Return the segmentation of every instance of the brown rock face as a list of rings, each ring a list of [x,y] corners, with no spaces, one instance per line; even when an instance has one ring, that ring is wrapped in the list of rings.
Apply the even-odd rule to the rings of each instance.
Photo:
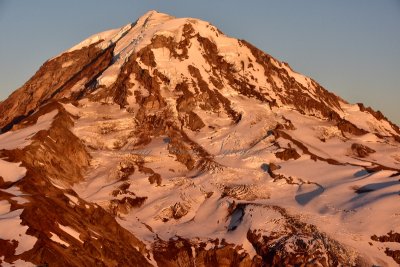
[[[343,246],[334,240],[331,239],[324,234],[318,231],[314,225],[307,224],[289,215],[283,208],[272,206],[270,208],[278,213],[284,218],[282,223],[285,225],[285,232],[273,232],[269,235],[264,235],[255,230],[249,230],[247,234],[247,238],[256,250],[258,255],[262,257],[263,266],[301,266],[306,262],[312,266],[336,266],[341,265],[356,266],[361,259],[356,259],[352,262],[348,261],[351,257]],[[285,249],[286,245],[290,247],[290,250]],[[323,253],[324,250],[328,253]]]
[[[338,129],[340,129],[344,134],[344,132],[359,136],[366,134],[368,132],[364,130],[359,128],[352,123],[344,119],[338,119],[337,125]]]
[[[186,125],[193,131],[197,131],[204,127],[205,125],[204,123],[198,115],[192,111],[191,110],[188,114],[188,115],[186,118]]]
[[[280,159],[286,161],[290,159],[295,159],[295,160],[301,157],[297,152],[296,149],[292,148],[288,148],[280,152],[275,153],[275,156]]]
[[[14,240],[10,241],[11,240],[6,240],[0,239],[0,256],[6,258],[4,259],[9,259],[13,257],[16,251],[16,249],[18,246],[18,241]],[[2,263],[1,259],[0,261],[0,265]]]
[[[390,242],[400,243],[400,234],[392,231],[387,234],[388,235],[379,236],[373,235],[371,238],[372,240],[383,243]],[[387,247],[385,250],[386,255],[387,255],[393,258],[393,259],[396,263],[400,264],[400,250],[394,250]]]
[[[317,166],[314,161],[321,161],[330,168],[363,169],[354,176],[381,170],[393,171],[392,177],[398,175],[400,158],[397,154],[393,140],[400,140],[398,127],[391,123],[391,130],[382,114],[362,105],[347,107],[348,103],[323,88],[313,80],[296,73],[285,63],[279,61],[248,43],[231,38],[217,39],[224,34],[211,25],[192,19],[179,20],[175,29],[159,15],[160,23],[150,16],[142,18],[133,28],[119,29],[112,39],[100,32],[105,39],[59,56],[46,62],[31,79],[0,105],[0,128],[6,135],[30,143],[10,149],[0,136],[0,164],[17,163],[28,172],[17,181],[6,179],[8,173],[0,173],[0,212],[21,210],[22,225],[28,228],[26,234],[37,239],[36,243],[22,254],[16,255],[19,244],[16,239],[0,239],[0,264],[22,260],[44,266],[150,266],[156,262],[159,266],[360,266],[364,264],[357,251],[347,247],[317,227],[323,221],[316,218],[314,225],[305,220],[295,201],[304,206],[318,197],[321,191],[328,197],[329,186],[320,185],[314,168],[310,167],[310,176],[290,174],[301,166]],[[381,145],[391,146],[392,151],[386,162],[393,165],[384,166],[367,158],[372,153],[381,154],[363,144],[363,138],[356,137],[371,133],[375,134]],[[50,126],[44,130],[34,131],[42,116],[57,111]],[[325,149],[332,144],[343,145],[343,151],[353,151],[345,160]],[[384,236],[371,236],[374,242],[399,242],[397,233],[391,232]],[[269,204],[286,199],[276,191],[293,193],[293,201],[275,206]],[[368,113],[369,121],[358,122],[348,115],[356,109],[358,115]],[[386,254],[399,262],[399,251],[386,248]],[[303,127],[307,128],[308,139],[301,137]],[[375,133],[367,127],[378,121]],[[313,215],[310,204],[310,216],[321,216],[322,211]],[[348,211],[334,210],[341,215]],[[298,201],[299,195],[308,201]]]
[[[53,183],[70,184],[82,180],[82,173],[88,165],[90,157],[80,140],[68,130],[74,125],[71,116],[60,104],[51,104],[43,109],[49,111],[58,108],[58,112],[49,130],[41,131],[34,135],[32,144],[21,150],[0,150],[0,155],[11,161],[20,162],[28,170],[26,176],[15,184],[29,198],[29,202],[17,207],[23,209],[21,216],[22,224],[29,227],[27,234],[34,236],[38,239],[33,248],[18,256],[14,256],[15,241],[0,240],[0,256],[4,256],[5,261],[12,262],[19,258],[38,265],[61,266],[150,266],[144,255],[147,253],[144,244],[129,232],[120,226],[112,215],[97,205],[85,202],[71,189],[62,189]],[[62,226],[70,228],[80,234],[74,237],[62,230]],[[61,245],[50,238],[54,235],[59,236],[67,245]],[[0,200],[8,197],[0,195]],[[67,197],[67,193],[72,197]]]
[[[112,60],[114,45],[104,50],[97,48],[96,43],[75,51],[65,53],[49,61],[45,62],[32,78],[12,94],[4,101],[0,103],[0,128],[4,132],[12,128],[13,125],[38,109],[37,108],[51,99],[61,99],[64,97],[71,97],[70,89],[78,82],[85,78],[85,84],[89,85],[98,75],[108,67]],[[75,99],[82,96],[85,92],[79,91],[73,93]]]
[[[307,113],[310,110],[315,110],[320,112],[325,117],[330,117],[337,112],[333,109],[341,110],[339,102],[344,100],[327,91],[314,81],[312,81],[312,85],[316,87],[318,98],[319,96],[319,102],[303,92],[309,91],[302,85],[289,76],[288,72],[284,69],[277,67],[274,62],[280,62],[278,64],[285,64],[278,61],[271,56],[265,53],[244,40],[240,40],[241,44],[249,48],[256,60],[264,69],[264,73],[267,78],[272,84],[274,92],[279,92],[281,91],[273,79],[274,75],[278,76],[284,83],[284,87],[290,89],[290,94],[284,96],[280,96],[282,103],[285,104],[293,105],[301,112]]]
[[[389,122],[389,123],[394,130],[399,134],[400,134],[400,130],[398,126],[393,123],[378,110],[379,111],[375,111],[370,107],[365,107],[365,105],[361,103],[357,103],[361,111],[369,113],[373,116],[379,121],[385,120],[385,121]]]
[[[368,156],[369,154],[373,153],[377,152],[376,151],[366,146],[361,144],[353,143],[351,146],[351,148],[354,154],[359,157],[364,158]]]
[[[182,266],[180,267],[189,266],[203,266],[244,267],[263,266],[260,258],[258,257],[251,258],[247,253],[240,252],[241,248],[225,242],[225,240],[219,241],[218,239],[209,241],[215,248],[207,250],[205,243],[199,243],[178,237],[176,238],[165,241],[160,240],[154,244],[153,249],[155,252],[155,259],[159,266]]]

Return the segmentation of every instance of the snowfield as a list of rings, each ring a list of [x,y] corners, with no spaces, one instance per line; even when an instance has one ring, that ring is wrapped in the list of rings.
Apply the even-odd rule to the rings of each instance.
[[[166,266],[204,266],[211,257],[215,264],[242,264],[246,266],[295,266],[305,263],[315,266],[398,266],[400,251],[400,208],[398,204],[400,188],[400,129],[380,115],[359,105],[350,104],[325,90],[313,80],[292,70],[289,66],[258,50],[245,41],[227,37],[210,23],[190,18],[177,18],[151,10],[133,24],[94,35],[53,59],[57,60],[95,44],[94,49],[106,50],[113,47],[108,61],[101,62],[101,55],[93,59],[94,69],[84,65],[80,74],[67,80],[70,85],[58,88],[65,97],[55,100],[60,105],[57,109],[46,113],[30,124],[23,120],[20,127],[0,135],[0,240],[9,247],[12,241],[18,241],[16,249],[3,256],[0,245],[0,265],[24,265],[28,259],[35,263],[64,258],[66,265],[97,264],[108,266],[123,265],[128,252],[132,263]],[[37,212],[46,218],[44,229],[27,217]],[[68,57],[60,66],[67,68],[76,62]],[[34,246],[37,241],[43,246],[43,254]],[[100,73],[94,73],[102,63],[106,66]],[[45,135],[46,142],[33,136]],[[49,161],[39,161],[44,154]],[[46,256],[50,252],[57,256]]]

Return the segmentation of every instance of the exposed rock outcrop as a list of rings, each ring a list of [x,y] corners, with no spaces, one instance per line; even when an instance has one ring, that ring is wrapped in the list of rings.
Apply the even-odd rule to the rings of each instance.
[[[245,41],[227,37],[213,25],[196,19],[178,19],[151,10],[135,23],[97,35],[45,63],[31,79],[0,105],[0,127],[4,133],[0,137],[0,263],[17,264],[24,261],[41,266],[250,266],[353,266],[392,265],[399,262],[399,252],[388,245],[385,251],[366,243],[373,242],[398,242],[398,234],[390,231],[398,215],[393,204],[398,197],[396,176],[400,173],[399,129],[380,113],[361,105],[352,105],[321,87],[317,82],[292,70],[287,63],[281,62]],[[370,215],[376,208],[389,223],[373,220]],[[376,226],[389,234],[378,237],[369,231]],[[363,229],[352,225],[364,218],[371,226]],[[4,231],[9,226],[16,234]],[[344,229],[345,234],[336,234]]]
[[[83,88],[77,88],[76,91],[71,89],[79,82],[85,80],[84,84],[88,85],[109,66],[112,60],[114,46],[111,46],[104,50],[96,47],[97,43],[91,45],[75,51],[65,53],[44,63],[34,76],[21,87],[12,94],[4,101],[0,103],[0,128],[2,132],[8,131],[14,124],[18,123],[24,118],[36,111],[42,105],[51,99],[60,99],[67,97],[72,99],[81,97],[84,93]]]
[[[364,158],[368,156],[369,154],[373,153],[377,152],[376,151],[364,145],[356,143],[354,143],[351,145],[351,149],[354,154],[359,157]]]
[[[8,161],[21,162],[27,170],[26,176],[13,185],[21,190],[29,201],[14,208],[23,209],[21,216],[22,224],[28,226],[27,234],[36,237],[37,241],[31,249],[18,256],[13,251],[15,244],[12,240],[1,240],[0,256],[4,256],[5,262],[11,262],[20,259],[39,265],[76,266],[86,266],[90,265],[109,266],[127,265],[134,266],[150,266],[145,256],[147,252],[143,243],[125,229],[120,226],[112,215],[97,205],[89,203],[78,197],[74,191],[60,186],[66,186],[81,181],[84,170],[88,167],[90,157],[81,141],[70,132],[73,122],[69,113],[59,104],[49,104],[45,110],[57,109],[58,112],[49,130],[41,131],[34,136],[32,144],[23,149],[5,150],[0,151],[2,157],[6,157]],[[54,236],[61,237],[61,241],[55,241]]]

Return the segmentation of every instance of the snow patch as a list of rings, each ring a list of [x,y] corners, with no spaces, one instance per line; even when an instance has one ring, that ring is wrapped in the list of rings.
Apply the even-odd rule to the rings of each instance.
[[[27,171],[26,168],[19,166],[22,164],[20,163],[13,163],[5,161],[1,159],[0,160],[0,176],[3,177],[4,182],[15,182],[19,180],[25,176]]]
[[[37,266],[29,262],[27,262],[23,260],[18,259],[18,260],[12,262],[11,264],[4,261],[4,256],[1,256],[0,258],[1,266],[4,267],[33,267]]]
[[[80,236],[79,232],[78,232],[70,227],[68,226],[64,226],[60,224],[58,224],[59,228],[70,235],[70,236],[74,237],[74,238],[82,243],[83,243],[85,242],[81,240],[79,236]]]
[[[18,246],[16,249],[16,255],[18,255],[33,248],[38,238],[25,234],[29,227],[22,225],[22,221],[20,217],[22,213],[23,209],[19,209],[11,212],[0,214],[0,239],[7,240],[14,240],[18,241]]]
[[[50,239],[55,242],[66,246],[67,247],[69,247],[69,244],[61,239],[58,235],[52,232],[50,232],[51,235]]]
[[[80,200],[76,197],[70,194],[66,193],[65,194],[70,200],[73,204],[78,205],[79,201]]]
[[[0,200],[0,214],[4,214],[9,212],[11,207],[10,203],[8,201],[4,200]]]
[[[49,129],[53,121],[54,117],[58,114],[58,110],[54,110],[39,117],[35,125],[30,126],[23,129],[18,130],[14,131],[9,131],[5,133],[0,135],[0,150],[3,149],[10,150],[19,148],[23,148],[31,144],[31,139],[36,133],[40,131]]]
[[[74,116],[79,116],[80,112],[80,109],[79,108],[75,106],[70,103],[66,103],[68,104],[62,104],[66,111],[69,113]]]
[[[72,60],[62,63],[61,67],[64,68],[71,66],[74,62],[75,61]]]

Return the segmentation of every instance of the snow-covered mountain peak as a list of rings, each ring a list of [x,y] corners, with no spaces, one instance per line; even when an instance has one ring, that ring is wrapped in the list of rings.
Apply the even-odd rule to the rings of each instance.
[[[245,41],[229,37],[208,22],[191,18],[177,18],[150,10],[135,22],[116,29],[96,34],[44,64],[28,82],[0,104],[0,150],[0,263],[21,264],[28,260],[36,265],[68,266],[295,266],[307,264],[315,266],[395,266],[399,261],[400,211],[397,204],[400,187],[400,129],[381,114],[361,104],[351,104],[323,88],[314,80],[299,73]]]
[[[140,17],[136,22],[128,24],[120,28],[110,30],[95,34],[84,40],[78,44],[66,51],[71,52],[88,46],[95,43],[99,43],[98,46],[103,49],[107,48],[110,45],[114,44],[122,37],[129,32],[132,28],[136,27],[140,31],[144,31],[149,27],[161,24],[175,18],[171,16],[163,13],[158,12],[155,10],[150,10]]]
[[[156,10],[150,10],[144,14],[137,20],[139,25],[140,20],[141,21],[149,20],[166,21],[172,19],[176,18],[175,17],[165,13],[160,12]]]

